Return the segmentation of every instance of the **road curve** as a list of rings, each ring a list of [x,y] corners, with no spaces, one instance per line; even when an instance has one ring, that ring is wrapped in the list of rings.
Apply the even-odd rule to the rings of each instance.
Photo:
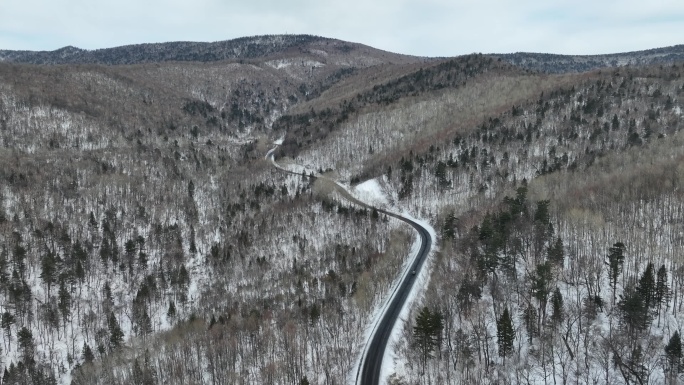
[[[382,210],[377,210],[394,217],[412,226],[418,233],[421,239],[421,245],[417,255],[401,281],[392,294],[390,302],[380,320],[373,331],[360,367],[360,377],[357,373],[356,385],[380,385],[382,362],[387,344],[391,335],[392,331],[425,261],[430,251],[432,244],[432,239],[427,229],[413,220]]]
[[[417,231],[421,239],[421,245],[419,251],[411,263],[410,267],[405,270],[401,282],[396,286],[391,294],[389,302],[379,320],[374,326],[361,358],[361,364],[358,368],[355,377],[355,385],[380,385],[382,364],[385,351],[396,322],[406,302],[424,263],[432,247],[432,238],[428,230],[417,222],[399,214],[376,208],[361,201],[354,197],[344,188],[335,181],[319,174],[314,174],[314,177],[326,179],[334,183],[338,192],[346,199],[351,202],[366,208],[373,209],[404,222],[410,225]],[[266,153],[266,159],[271,161],[276,168],[286,173],[301,175],[300,173],[289,171],[275,162],[273,154],[277,146]]]

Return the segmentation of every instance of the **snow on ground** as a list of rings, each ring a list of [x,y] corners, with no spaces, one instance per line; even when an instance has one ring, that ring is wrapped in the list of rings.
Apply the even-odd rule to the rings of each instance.
[[[325,65],[325,64],[318,61],[311,60],[307,59],[302,59],[297,58],[293,59],[282,59],[272,60],[265,63],[267,65],[273,68],[278,69],[282,69],[287,68],[292,66],[313,67],[321,67]]]
[[[386,383],[389,376],[395,373],[402,375],[404,364],[400,359],[395,350],[402,338],[402,332],[410,318],[413,306],[422,295],[429,282],[432,257],[437,249],[436,244],[437,236],[433,227],[426,221],[414,218],[410,213],[404,211],[400,215],[417,223],[428,231],[432,240],[430,250],[398,318],[395,323],[384,354],[380,378],[380,383]],[[370,340],[387,308],[396,294],[400,283],[411,273],[411,267],[418,255],[421,244],[420,238],[416,236],[399,275],[392,284],[391,294],[385,298],[372,314],[368,326],[364,332],[362,344],[363,348],[355,361],[354,370],[350,372],[347,381],[348,385],[356,385],[361,371],[362,359],[365,357]],[[375,199],[387,203],[387,197],[377,180],[371,180],[358,185],[354,190],[354,196],[367,203],[375,205],[375,203],[365,199]]]
[[[360,184],[351,189],[350,193],[358,199],[370,205],[380,208],[387,208],[389,201],[380,181],[377,179],[371,179]]]
[[[402,333],[407,322],[410,322],[411,311],[414,304],[422,295],[429,282],[432,257],[437,249],[436,245],[437,239],[436,230],[426,221],[415,218],[407,212],[390,204],[392,194],[387,193],[378,179],[371,179],[351,188],[335,181],[338,186],[363,203],[395,213],[417,223],[428,231],[432,240],[431,248],[412,288],[401,312],[394,326],[384,354],[380,382],[385,384],[389,376],[394,373],[403,374],[404,364],[396,353],[395,349],[402,337]],[[418,256],[421,244],[420,237],[415,237],[407,258],[404,262],[400,273],[391,286],[391,292],[372,313],[368,326],[364,331],[362,347],[355,361],[354,367],[347,377],[347,384],[352,385],[357,384],[361,369],[362,361],[366,354],[371,337],[375,332],[382,317],[398,290],[400,284],[408,275],[412,274],[411,267]],[[265,158],[270,160],[275,167],[292,172],[306,172],[306,168],[295,164],[289,164],[286,168],[276,163],[273,154],[283,140],[274,141],[275,147],[268,151]],[[315,172],[315,176],[330,179]]]
[[[380,383],[387,383],[388,377],[394,373],[396,373],[401,376],[405,376],[404,370],[405,362],[396,352],[395,348],[403,338],[403,332],[407,323],[411,322],[411,316],[414,305],[420,301],[429,283],[433,257],[437,250],[437,235],[435,229],[426,221],[412,217],[409,213],[403,212],[401,215],[417,223],[428,231],[432,240],[431,244],[431,248],[412,288],[401,312],[394,326],[385,351],[381,370]],[[410,272],[410,267],[417,256],[420,245],[420,241],[417,237],[410,254],[411,258],[407,259],[403,267],[402,275],[395,285],[402,281]]]
[[[363,349],[359,350],[359,354],[355,361],[354,370],[350,372],[347,381],[347,385],[357,385],[361,371],[362,360],[365,356],[372,336],[381,320],[382,316],[385,312],[390,303],[394,293],[407,272],[411,263],[417,255],[420,249],[420,237],[415,237],[409,253],[410,258],[407,258],[402,266],[402,273],[392,284],[392,295],[385,298],[369,317],[370,321],[363,334],[362,342],[359,347]],[[383,361],[383,365],[381,373],[381,383],[392,373],[385,373],[385,369],[390,365],[385,365],[390,350],[392,350],[391,344],[394,339],[394,332],[388,344]],[[402,322],[398,319],[396,326]],[[400,319],[403,314],[403,310],[400,315]],[[411,299],[407,298],[407,303]]]

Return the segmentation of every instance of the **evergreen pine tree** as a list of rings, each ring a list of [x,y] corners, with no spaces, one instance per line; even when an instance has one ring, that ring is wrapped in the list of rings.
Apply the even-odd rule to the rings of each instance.
[[[15,318],[9,311],[5,311],[0,318],[0,324],[4,330],[7,342],[8,342],[8,351],[11,347],[11,327],[15,322]]]
[[[112,254],[111,247],[109,241],[106,237],[103,237],[99,252],[102,263],[106,266],[110,259]]]
[[[174,318],[176,315],[176,308],[175,304],[173,300],[171,300],[169,304],[169,307],[167,311],[167,317],[170,319]]]
[[[50,297],[51,287],[56,281],[57,265],[54,253],[53,254],[49,249],[46,254],[41,258],[41,272],[40,277],[43,281],[47,287],[47,291],[48,297]]]
[[[505,366],[505,358],[509,356],[513,350],[513,344],[515,337],[515,331],[513,328],[512,321],[507,307],[503,313],[497,322],[497,336],[499,352],[499,356],[503,357]]]
[[[653,264],[649,262],[646,269],[639,280],[636,288],[637,292],[642,298],[644,305],[648,310],[656,306],[655,300],[656,298],[656,285],[654,273],[654,269]]]
[[[3,248],[0,252],[0,289],[3,288],[4,284],[8,281],[9,277],[8,271],[9,263],[7,253],[5,248],[3,246]]]
[[[9,367],[6,367],[3,373],[2,382],[4,384],[9,384],[11,380],[11,374],[13,370],[14,366],[14,362],[10,363]]]
[[[435,346],[434,335],[434,325],[431,312],[426,305],[416,317],[413,334],[416,342],[416,345],[421,355],[421,361],[423,372],[425,369],[426,363]]]
[[[532,295],[539,301],[538,322],[537,330],[541,330],[542,318],[545,322],[546,316],[546,307],[549,295],[551,292],[551,286],[553,277],[551,265],[548,261],[544,263],[537,265],[535,274],[532,278]]]
[[[444,327],[444,321],[442,313],[437,311],[431,313],[430,322],[430,330],[432,335],[433,341],[435,347],[441,354],[442,338],[442,334]]]
[[[551,298],[551,302],[552,312],[551,319],[554,325],[558,325],[563,319],[564,315],[563,302],[563,298],[558,286],[552,294]]]
[[[155,369],[152,364],[149,353],[149,350],[146,349],[144,354],[143,379],[143,385],[154,385],[157,383],[158,379],[157,373]]]
[[[195,187],[195,186],[192,180],[188,182],[188,196],[190,199],[194,199]]]
[[[634,287],[629,287],[625,289],[617,308],[621,312],[623,324],[627,327],[628,334],[631,338],[637,336],[636,332],[642,330],[647,327],[650,321],[649,312],[643,297]]]
[[[91,211],[89,215],[89,219],[88,224],[91,228],[96,229],[98,228],[98,223],[95,219],[93,212]]]
[[[59,289],[58,298],[58,307],[62,316],[65,326],[70,315],[71,301],[71,294],[67,288],[65,284],[64,280],[61,280]]]
[[[439,186],[443,188],[448,187],[450,183],[448,179],[447,178],[447,164],[442,161],[438,161],[436,166],[435,173]]]
[[[75,273],[75,278],[77,278],[81,284],[83,284],[85,279],[85,270],[81,261],[80,260],[76,262]]]
[[[138,359],[135,359],[133,365],[131,376],[132,382],[135,385],[142,385],[144,384],[143,380],[144,376],[143,371],[141,367]]]
[[[532,344],[532,339],[538,335],[537,322],[538,315],[536,310],[530,302],[525,308],[522,313],[523,321],[527,332],[528,338],[528,343]]]
[[[4,202],[3,204],[4,198],[3,196],[0,192],[0,224],[1,224],[7,221],[7,216],[4,209]]]
[[[29,361],[33,359],[34,349],[34,344],[33,337],[31,331],[26,328],[27,327],[22,327],[17,334],[17,341],[19,345],[20,350],[21,350],[24,361]]]
[[[675,374],[680,372],[681,368],[682,350],[681,341],[679,333],[676,331],[669,340],[668,344],[665,347],[665,353],[670,373]]]
[[[150,318],[146,307],[143,307],[143,308],[140,321],[139,330],[140,334],[145,335],[152,333],[153,329],[152,330],[152,325],[151,318]]]
[[[666,265],[662,265],[659,269],[657,273],[656,285],[655,292],[655,300],[659,312],[663,303],[668,301],[669,293],[668,281]]]
[[[548,249],[548,259],[556,266],[562,267],[564,262],[564,252],[562,239],[558,236],[555,241]]]
[[[90,347],[87,343],[84,342],[82,356],[85,363],[90,363],[94,361],[94,355]]]
[[[610,282],[613,289],[613,303],[615,303],[616,297],[616,287],[617,283],[625,257],[624,258],[625,245],[621,242],[616,242],[613,246],[609,248],[608,260],[609,267],[609,271],[608,273]]]
[[[318,306],[315,302],[311,307],[309,312],[309,316],[311,324],[314,325],[319,319],[321,314]]]
[[[108,326],[110,334],[110,340],[109,338],[111,349],[116,348],[120,346],[123,342],[124,333],[123,332],[113,312],[110,312],[108,319]]]
[[[546,246],[550,240],[553,233],[553,227],[550,220],[550,212],[549,208],[550,202],[549,200],[539,200],[537,204],[536,210],[533,217],[534,221],[534,244],[535,260],[538,262],[543,255],[543,252],[547,250]]]
[[[455,235],[455,230],[454,230],[456,223],[456,219],[453,211],[450,211],[446,218],[445,219],[444,224],[442,230],[442,236],[447,239],[453,239]]]

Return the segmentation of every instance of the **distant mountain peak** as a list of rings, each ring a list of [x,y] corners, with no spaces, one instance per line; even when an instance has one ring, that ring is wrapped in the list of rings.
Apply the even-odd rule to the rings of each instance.
[[[639,65],[664,64],[684,61],[684,45],[677,45],[673,46],[657,48],[646,50],[620,53],[587,55],[567,55],[543,53],[519,52],[508,54],[498,54],[492,55],[519,67],[550,73],[582,72],[609,67],[620,67],[628,65]]]
[[[0,61],[34,64],[100,64],[111,65],[174,61],[187,61],[206,62],[235,59],[244,59],[261,57],[284,51],[293,47],[306,45],[321,41],[347,43],[327,38],[310,35],[260,35],[213,42],[199,42],[181,41],[161,43],[150,43],[126,45],[110,48],[87,50],[72,46],[63,47],[53,51],[14,51],[10,50],[0,51]]]

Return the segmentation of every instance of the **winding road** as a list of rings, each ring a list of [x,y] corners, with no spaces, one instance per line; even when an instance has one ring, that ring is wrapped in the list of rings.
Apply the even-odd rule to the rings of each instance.
[[[414,257],[408,268],[403,271],[403,275],[398,285],[393,288],[389,301],[380,317],[375,321],[373,328],[362,354],[355,378],[355,385],[379,385],[381,380],[383,358],[395,324],[410,294],[431,249],[433,240],[428,229],[417,222],[402,215],[374,207],[359,200],[337,182],[320,174],[314,174],[314,177],[328,180],[336,185],[336,190],[348,201],[366,208],[375,209],[379,212],[395,218],[408,224],[417,231],[421,239],[421,245],[419,251]],[[273,155],[278,146],[267,152],[265,157],[279,170],[289,174],[301,175],[301,173],[290,171],[276,163]]]

